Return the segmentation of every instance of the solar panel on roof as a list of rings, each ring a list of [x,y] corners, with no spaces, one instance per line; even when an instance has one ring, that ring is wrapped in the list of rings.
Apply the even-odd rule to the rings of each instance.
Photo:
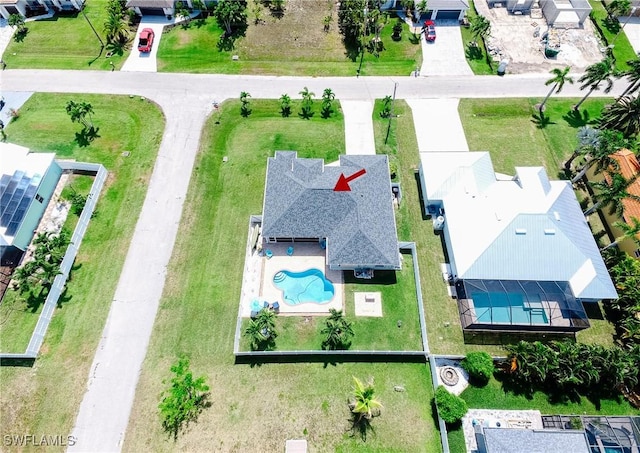
[[[6,227],[5,235],[10,236],[15,235],[27,211],[30,204],[37,192],[42,176],[38,174],[31,176],[27,175],[24,171],[17,171],[11,176],[7,175],[3,175],[2,180],[2,193],[0,199],[0,227]]]

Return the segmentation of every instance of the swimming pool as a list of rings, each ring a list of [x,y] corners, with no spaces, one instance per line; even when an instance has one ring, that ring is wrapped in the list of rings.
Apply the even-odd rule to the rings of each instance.
[[[301,272],[295,272],[283,270],[276,273],[273,278],[274,285],[283,292],[283,301],[290,305],[296,305],[304,303],[309,303],[324,304],[329,302],[333,299],[335,292],[333,283],[327,279],[322,271],[316,268],[312,268]]]
[[[476,293],[471,293],[478,323],[493,324],[549,324],[547,316],[540,302],[529,302],[525,303],[521,294],[515,293],[495,293],[480,292]]]

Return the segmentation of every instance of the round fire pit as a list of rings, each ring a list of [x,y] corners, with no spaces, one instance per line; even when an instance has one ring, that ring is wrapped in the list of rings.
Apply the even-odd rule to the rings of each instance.
[[[442,381],[445,385],[450,386],[454,386],[459,382],[459,377],[457,372],[454,367],[449,366],[441,367],[439,374]]]

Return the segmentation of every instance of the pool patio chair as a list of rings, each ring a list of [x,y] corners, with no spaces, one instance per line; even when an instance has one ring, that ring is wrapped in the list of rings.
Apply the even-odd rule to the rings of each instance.
[[[294,252],[294,248],[293,246],[289,246],[287,250],[287,254],[288,256],[292,256]]]
[[[273,254],[273,253],[270,249],[266,249],[265,251],[265,255],[267,258],[268,259],[272,258]]]
[[[276,314],[280,313],[279,312],[279,308],[280,306],[278,301],[272,303],[271,307]]]

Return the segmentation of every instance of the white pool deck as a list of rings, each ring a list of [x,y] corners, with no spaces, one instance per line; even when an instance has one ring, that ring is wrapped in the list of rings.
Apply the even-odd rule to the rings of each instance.
[[[268,258],[260,252],[254,251],[247,254],[245,265],[241,295],[241,317],[250,317],[252,309],[252,301],[257,300],[261,303],[266,302],[270,303],[279,302],[280,308],[280,315],[297,315],[308,316],[328,314],[330,309],[344,310],[344,287],[341,271],[330,271],[326,265],[325,250],[321,248],[319,244],[309,243],[276,243],[263,245],[263,251],[269,249],[272,253],[272,257]],[[276,273],[283,270],[299,272],[313,268],[319,269],[324,272],[326,278],[333,283],[335,291],[333,299],[327,304],[308,303],[290,305],[284,302],[281,290],[275,287],[272,279]],[[294,249],[293,255],[289,256],[286,251],[292,245]]]

